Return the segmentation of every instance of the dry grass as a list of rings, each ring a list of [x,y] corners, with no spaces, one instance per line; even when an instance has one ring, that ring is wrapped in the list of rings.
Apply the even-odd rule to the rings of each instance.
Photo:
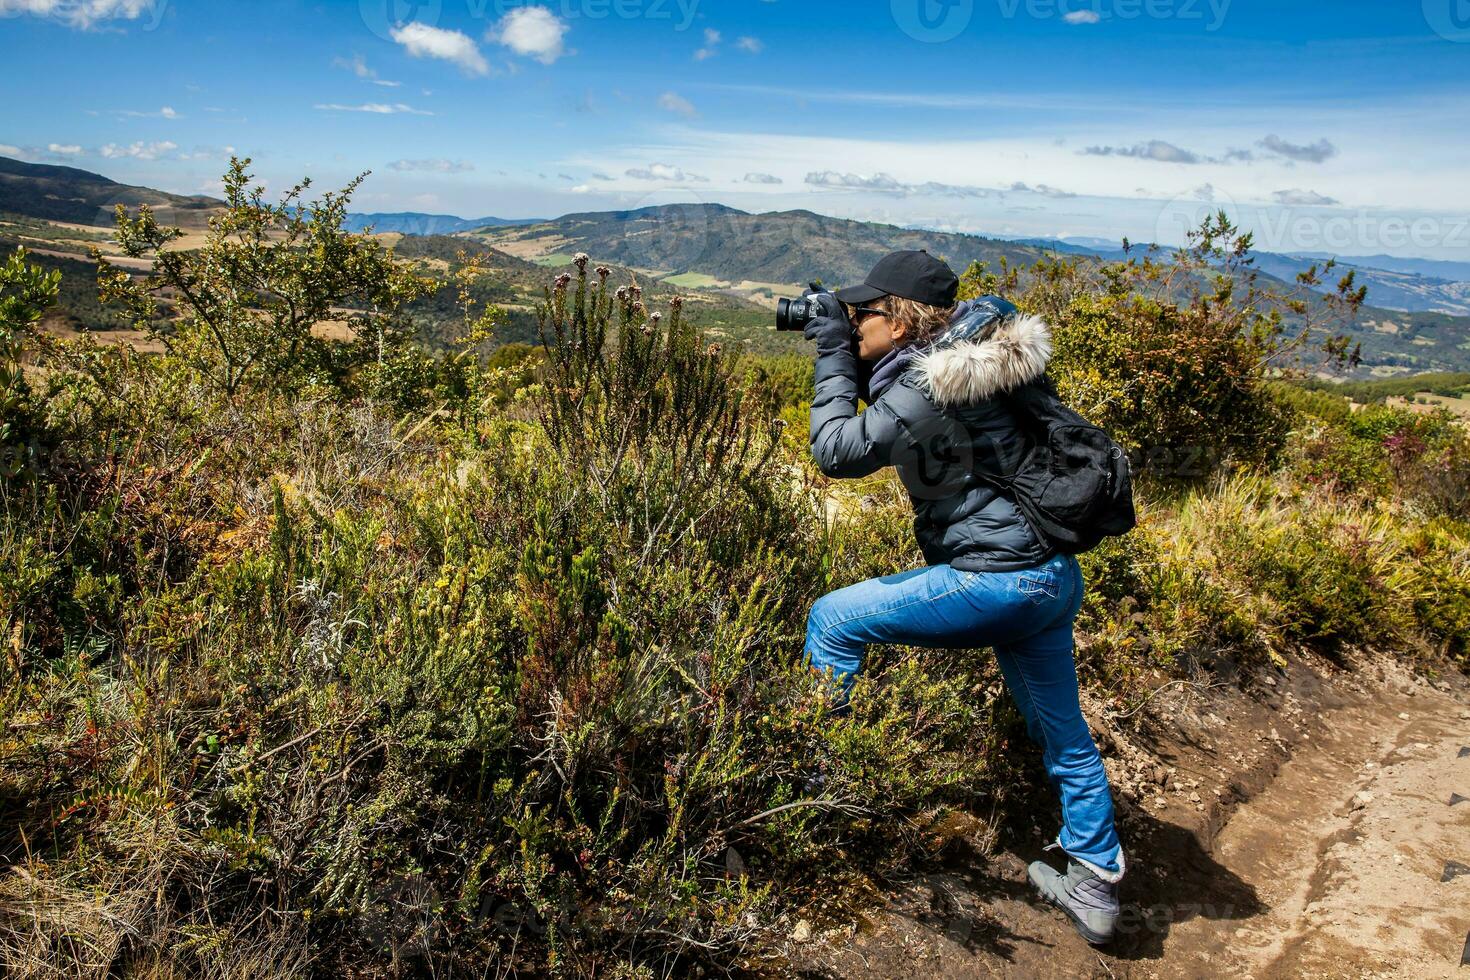
[[[1412,400],[1404,397],[1392,396],[1385,400],[1388,405],[1405,409],[1420,414],[1431,414],[1442,408],[1450,411],[1463,422],[1470,422],[1470,397],[1448,397],[1426,392],[1420,392],[1415,394]]]
[[[501,237],[497,235],[487,235],[482,238],[498,250],[515,257],[527,260],[563,251],[573,244],[569,239],[560,236],[544,235],[537,237]]]
[[[142,330],[79,331],[63,319],[52,317],[42,323],[41,332],[65,340],[75,340],[83,336],[90,337],[102,346],[127,345],[142,353],[161,353],[164,349],[163,343]]]

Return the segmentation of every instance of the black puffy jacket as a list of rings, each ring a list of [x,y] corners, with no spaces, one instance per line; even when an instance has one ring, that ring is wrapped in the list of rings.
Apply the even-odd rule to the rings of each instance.
[[[860,478],[891,464],[908,490],[915,512],[915,534],[927,562],[972,571],[1006,571],[1032,567],[1054,556],[1054,550],[1034,533],[1016,506],[976,474],[977,467],[992,473],[1010,473],[1028,446],[1025,436],[999,394],[1041,377],[1051,356],[1050,328],[1039,318],[1020,314],[1004,300],[989,297],[959,306],[947,332],[922,351],[906,351],[908,364],[899,379],[886,386],[863,412],[858,412],[858,396],[867,397],[861,368],[851,344],[819,343],[811,418],[811,450],[823,473],[836,478]]]

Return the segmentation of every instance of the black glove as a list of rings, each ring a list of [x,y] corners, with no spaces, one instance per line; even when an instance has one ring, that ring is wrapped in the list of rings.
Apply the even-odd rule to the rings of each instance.
[[[808,292],[802,295],[817,304],[823,313],[808,322],[804,330],[805,338],[816,342],[819,355],[853,345],[855,337],[855,331],[847,317],[843,304],[830,292]]]

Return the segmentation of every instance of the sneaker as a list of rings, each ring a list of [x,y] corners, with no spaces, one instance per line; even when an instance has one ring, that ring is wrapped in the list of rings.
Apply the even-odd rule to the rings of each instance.
[[[1118,896],[1118,883],[1105,881],[1084,865],[1069,857],[1065,876],[1043,861],[1032,862],[1028,868],[1028,877],[1047,899],[1065,912],[1084,939],[1095,945],[1102,945],[1112,941],[1120,911]]]

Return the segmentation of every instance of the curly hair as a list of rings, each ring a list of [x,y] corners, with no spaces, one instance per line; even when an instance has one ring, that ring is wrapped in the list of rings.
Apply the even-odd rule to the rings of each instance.
[[[948,328],[956,306],[940,307],[889,294],[872,302],[872,308],[884,310],[890,319],[903,326],[906,331],[902,346],[930,343]]]

